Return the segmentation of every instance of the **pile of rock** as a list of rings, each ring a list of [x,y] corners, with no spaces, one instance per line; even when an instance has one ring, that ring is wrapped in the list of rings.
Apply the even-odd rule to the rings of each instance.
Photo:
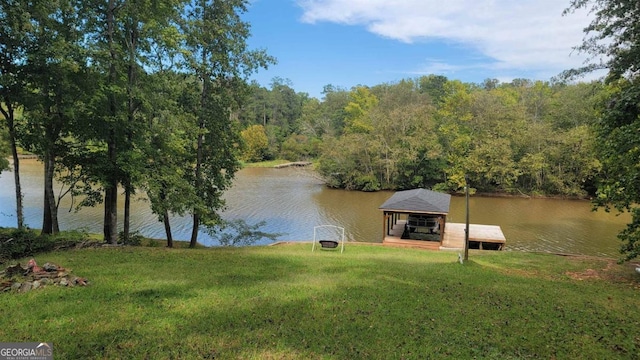
[[[28,263],[25,268],[19,264],[8,266],[4,271],[0,271],[0,292],[9,291],[26,292],[48,285],[62,286],[66,287],[81,286],[88,286],[88,280],[71,274],[71,271],[60,266],[47,262],[42,267],[38,266],[33,258]]]

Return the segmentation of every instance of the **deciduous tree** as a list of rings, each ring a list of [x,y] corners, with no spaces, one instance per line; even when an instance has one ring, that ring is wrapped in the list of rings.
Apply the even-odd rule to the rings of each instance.
[[[249,34],[249,25],[239,16],[247,10],[248,0],[192,0],[185,8],[181,30],[185,37],[185,68],[197,76],[199,80],[200,101],[197,107],[193,109],[198,130],[195,141],[194,155],[193,186],[201,197],[201,201],[192,208],[193,224],[190,246],[196,247],[200,225],[215,226],[220,220],[217,210],[224,206],[223,192],[230,186],[235,173],[239,166],[237,159],[238,132],[232,127],[230,116],[232,110],[239,107],[238,99],[239,89],[246,86],[246,77],[257,69],[266,66],[275,61],[262,50],[248,50],[246,42]]]
[[[264,160],[265,154],[268,149],[268,139],[264,127],[261,125],[253,125],[240,132],[240,134],[244,144],[244,148],[242,157],[244,161],[255,162]]]
[[[611,87],[610,96],[604,104],[601,115],[596,127],[598,147],[603,168],[596,204],[607,209],[613,207],[620,211],[629,211],[632,216],[631,222],[618,236],[623,242],[621,249],[624,261],[640,256],[640,185],[640,138],[638,134],[640,130],[640,26],[640,4],[634,0],[573,0],[566,13],[581,9],[589,9],[594,16],[593,21],[584,29],[585,35],[584,42],[577,48],[591,56],[591,62],[584,67],[567,71],[564,75],[578,75],[600,69],[607,69],[607,82]]]
[[[17,227],[21,229],[24,225],[24,221],[20,175],[20,161],[17,150],[18,138],[16,127],[16,116],[21,105],[21,96],[26,81],[22,75],[26,58],[28,33],[30,28],[29,14],[26,1],[0,0],[0,112],[7,130],[8,141],[13,162],[13,170],[15,190]]]

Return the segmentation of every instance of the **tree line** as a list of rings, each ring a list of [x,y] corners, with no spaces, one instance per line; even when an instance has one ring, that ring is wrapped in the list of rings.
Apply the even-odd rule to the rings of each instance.
[[[18,151],[19,147],[38,155],[44,163],[44,209],[42,233],[55,235],[59,230],[57,211],[59,201],[53,189],[54,177],[65,184],[64,194],[78,198],[78,207],[104,204],[104,240],[110,243],[118,242],[117,206],[119,193],[125,193],[124,238],[129,236],[130,201],[137,191],[145,190],[153,211],[164,224],[169,246],[173,246],[169,214],[192,215],[193,230],[189,245],[196,246],[199,227],[215,226],[220,220],[217,212],[224,204],[222,193],[228,188],[239,165],[237,158],[239,132],[230,114],[239,107],[248,90],[247,79],[251,73],[275,61],[263,50],[248,49],[246,42],[251,28],[240,16],[247,10],[248,0],[58,0],[48,1],[0,0],[0,112],[4,119],[3,143],[13,159],[13,170],[15,178],[18,228],[24,227]]]
[[[274,81],[270,90],[253,84],[254,91],[247,104],[238,110],[238,119],[244,129],[242,135],[246,144],[245,159],[253,161],[279,157],[291,160],[318,158],[318,170],[330,187],[369,191],[425,187],[454,193],[464,188],[466,174],[472,187],[479,192],[576,197],[593,196],[600,163],[596,155],[594,126],[598,115],[598,105],[607,90],[601,82],[579,83],[546,82],[517,79],[505,84],[491,78],[480,84],[465,83],[434,74],[371,87],[356,86],[348,90],[326,86],[321,100],[298,94],[281,81]]]

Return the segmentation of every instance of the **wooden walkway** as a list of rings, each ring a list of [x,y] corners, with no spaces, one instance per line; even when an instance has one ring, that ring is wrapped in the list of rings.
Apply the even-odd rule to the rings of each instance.
[[[405,220],[399,220],[397,224],[392,228],[391,234],[384,237],[383,244],[389,246],[406,247],[436,250],[464,250],[465,232],[466,224],[460,223],[446,223],[444,237],[442,242],[434,241],[416,240],[402,239],[401,236],[404,229]],[[470,249],[493,250],[503,250],[506,242],[506,239],[499,226],[491,225],[486,225],[470,224],[469,229],[469,233]]]

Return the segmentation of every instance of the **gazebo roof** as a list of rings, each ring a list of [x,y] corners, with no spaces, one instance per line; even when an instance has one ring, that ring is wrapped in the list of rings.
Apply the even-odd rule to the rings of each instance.
[[[402,212],[433,213],[440,213],[447,214],[449,210],[451,195],[424,189],[415,189],[411,190],[399,191],[393,195],[383,204],[378,208],[381,210],[390,210]]]

